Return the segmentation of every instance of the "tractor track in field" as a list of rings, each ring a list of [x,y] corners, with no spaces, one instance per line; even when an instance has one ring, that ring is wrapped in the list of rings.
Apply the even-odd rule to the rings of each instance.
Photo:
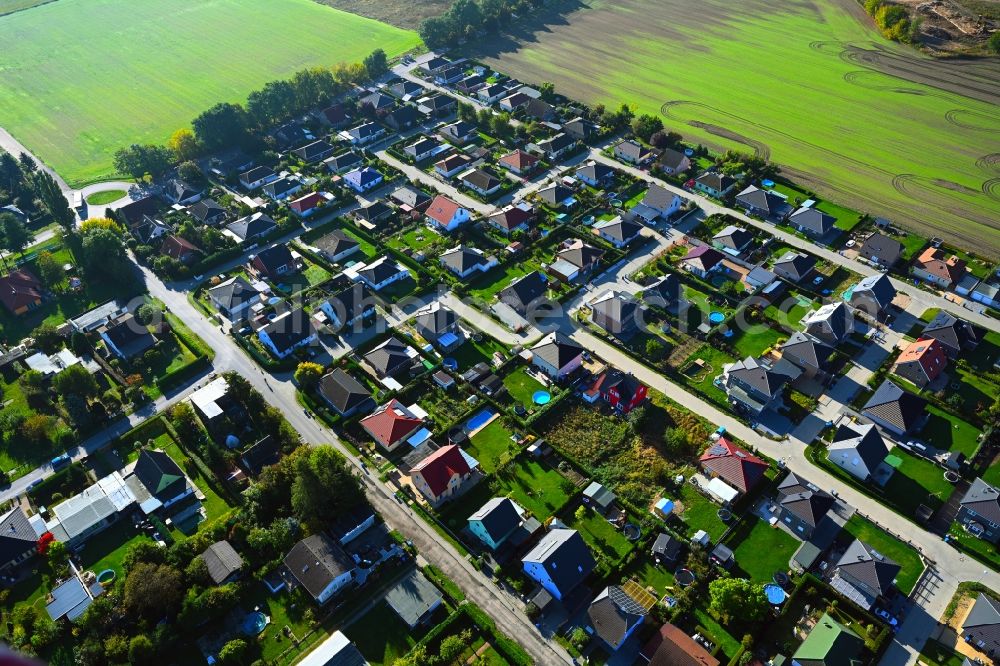
[[[976,167],[984,171],[991,172],[1000,172],[1000,153],[990,153],[979,158],[975,163]]]
[[[983,182],[982,187],[982,192],[992,200],[1000,202],[1000,178],[994,178]]]
[[[953,109],[945,112],[945,119],[951,124],[962,129],[974,131],[993,133],[1000,133],[1000,118],[992,118],[984,114],[973,111],[962,109]],[[970,115],[978,118],[982,118],[995,123],[991,126],[985,126],[968,122],[961,119],[963,115]]]

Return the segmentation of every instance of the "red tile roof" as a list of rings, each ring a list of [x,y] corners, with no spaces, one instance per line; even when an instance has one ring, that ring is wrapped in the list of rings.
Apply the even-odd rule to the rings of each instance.
[[[640,655],[648,661],[650,666],[719,666],[719,661],[677,626],[667,623],[653,636],[641,650]]]
[[[42,286],[40,281],[29,271],[25,269],[17,269],[0,279],[0,300],[7,309],[14,313],[21,309],[36,303],[42,298]]]
[[[533,219],[534,214],[516,206],[511,206],[500,211],[491,216],[491,220],[507,229],[508,231],[516,228],[528,222]]]
[[[919,257],[916,262],[917,267],[930,274],[953,283],[958,282],[966,271],[966,262],[956,256],[945,257],[945,253],[940,248],[928,247]]]
[[[391,401],[360,421],[361,425],[380,443],[387,447],[407,436],[423,424],[422,420],[412,415],[401,402],[393,398]]]
[[[290,207],[298,212],[302,212],[310,210],[316,207],[325,201],[325,199],[319,192],[312,192],[289,203]]]
[[[500,164],[505,165],[520,170],[524,170],[533,166],[538,163],[539,158],[519,149],[509,154],[504,156],[499,160]]]
[[[463,477],[472,472],[458,446],[454,445],[449,445],[439,449],[422,461],[411,470],[411,474],[420,474],[425,481],[435,497],[440,497],[448,488],[450,480],[456,475]]]
[[[944,347],[938,340],[929,338],[921,338],[908,346],[898,357],[897,364],[916,362],[922,367],[929,381],[933,381],[943,371],[947,364],[947,359]]]
[[[746,493],[758,483],[768,468],[768,463],[731,442],[724,437],[720,437],[717,441],[710,446],[702,455],[699,460],[703,468],[721,478],[738,489],[741,493]]]
[[[198,247],[182,237],[175,235],[169,235],[164,240],[161,246],[161,253],[179,260],[199,251]]]
[[[444,195],[438,195],[431,203],[426,211],[426,215],[432,219],[445,226],[449,224],[457,211],[462,207],[458,204]]]

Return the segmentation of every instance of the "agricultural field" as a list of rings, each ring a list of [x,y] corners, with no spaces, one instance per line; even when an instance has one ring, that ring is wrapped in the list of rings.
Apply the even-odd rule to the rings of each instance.
[[[0,42],[5,44],[0,62],[4,75],[0,81],[0,124],[74,185],[112,175],[111,157],[116,148],[135,142],[164,142],[175,129],[187,126],[198,113],[221,101],[243,101],[247,93],[271,80],[286,77],[305,67],[359,61],[377,47],[394,56],[418,45],[418,35],[305,0],[285,0],[279,3],[264,0],[61,0],[0,17]],[[266,57],[244,57],[249,45],[266,44]]]
[[[451,0],[316,0],[322,4],[380,21],[405,29],[416,30],[424,19],[442,15],[448,10],[451,4]],[[20,2],[36,2],[39,0],[20,0]]]
[[[1000,131],[1000,67],[988,61],[935,60],[906,46],[885,42],[854,0],[831,0],[775,5],[756,0],[736,4],[719,0],[692,3],[685,0],[595,0],[568,14],[541,16],[514,34],[491,38],[468,49],[470,55],[527,82],[553,81],[558,92],[589,103],[635,103],[637,112],[660,114],[669,128],[711,147],[751,150],[785,167],[786,174],[806,188],[850,209],[885,216],[922,232],[1000,255],[1000,157],[987,147]]]

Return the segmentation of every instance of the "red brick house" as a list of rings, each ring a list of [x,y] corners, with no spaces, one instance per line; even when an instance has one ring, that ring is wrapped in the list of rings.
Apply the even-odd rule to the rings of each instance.
[[[622,414],[627,414],[640,405],[647,399],[648,387],[631,375],[613,368],[600,374],[591,387],[583,395],[584,399],[591,403],[595,402],[599,399],[603,400],[618,412]]]
[[[165,237],[160,250],[163,255],[169,256],[185,264],[195,261],[200,252],[199,248],[181,236],[171,234]]]
[[[32,273],[26,269],[12,270],[8,275],[0,278],[0,301],[12,314],[21,315],[41,305],[43,287],[38,278]]]
[[[312,192],[289,203],[291,209],[298,217],[307,217],[316,209],[326,203],[326,199],[319,192]]]

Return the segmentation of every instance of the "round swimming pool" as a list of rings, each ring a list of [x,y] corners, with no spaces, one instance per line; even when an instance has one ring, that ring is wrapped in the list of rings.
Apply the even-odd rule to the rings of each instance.
[[[454,371],[458,369],[458,363],[456,359],[449,357],[442,359],[442,364],[446,369]]]
[[[769,603],[776,606],[781,604],[786,600],[787,595],[783,589],[777,584],[770,583],[764,586],[765,595]]]
[[[242,631],[248,636],[255,636],[261,633],[270,621],[268,617],[263,613],[259,611],[255,611],[247,614],[242,624]]]
[[[537,405],[544,405],[550,402],[551,398],[551,394],[549,392],[540,390],[535,392],[532,397],[533,402]]]
[[[717,311],[710,312],[709,319],[710,323],[715,324],[722,323],[725,319],[725,314]]]
[[[98,574],[96,578],[97,582],[103,585],[109,584],[116,579],[116,572],[112,569],[105,569]]]

